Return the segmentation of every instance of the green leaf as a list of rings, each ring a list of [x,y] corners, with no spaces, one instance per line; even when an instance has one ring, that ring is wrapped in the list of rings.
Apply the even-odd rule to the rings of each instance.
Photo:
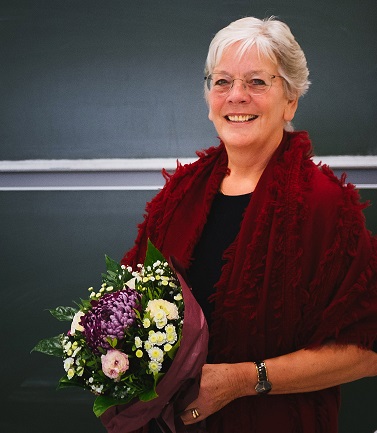
[[[168,353],[167,351],[167,354],[171,360],[173,360],[179,347],[180,347],[180,341],[179,339]]]
[[[121,265],[117,262],[111,258],[109,256],[105,255],[105,259],[107,271],[118,273],[121,272]]]
[[[79,306],[80,310],[84,311],[84,312],[90,309],[92,305],[91,304],[91,299],[81,299],[80,297],[80,300],[81,304]]]
[[[158,394],[157,394],[155,389],[154,388],[150,390],[148,390],[140,394],[139,397],[140,400],[146,402],[158,397]]]
[[[144,265],[145,267],[150,266],[151,266],[158,260],[163,263],[167,260],[165,258],[161,253],[152,243],[148,238],[148,242],[146,256]]]
[[[70,379],[69,380],[67,376],[63,376],[59,381],[57,389],[65,389],[74,387],[78,387],[82,388],[83,387],[81,382],[80,381],[76,381],[75,378]]]
[[[63,335],[64,334],[60,334],[60,335],[46,339],[44,339],[40,340],[37,344],[31,351],[31,352],[36,351],[49,355],[60,357],[62,358],[63,356],[63,348],[61,342]]]
[[[111,347],[115,349],[117,345],[118,341],[118,339],[114,337],[115,338],[107,337],[106,338],[107,342],[109,343]]]
[[[113,406],[118,405],[125,404],[131,401],[132,397],[131,397],[127,399],[119,399],[117,400],[111,397],[107,396],[99,396],[95,399],[93,407],[93,411],[96,416],[96,417],[100,417],[107,409]]]
[[[71,321],[78,310],[76,308],[70,307],[59,306],[59,307],[49,310],[50,313],[57,319],[61,321]]]

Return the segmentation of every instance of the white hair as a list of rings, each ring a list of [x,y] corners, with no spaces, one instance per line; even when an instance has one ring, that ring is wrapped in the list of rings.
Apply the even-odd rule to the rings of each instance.
[[[279,74],[284,77],[284,89],[287,97],[291,100],[298,98],[306,93],[310,84],[306,58],[302,49],[293,36],[289,27],[284,23],[277,20],[273,16],[262,20],[252,17],[246,17],[233,22],[226,27],[222,29],[215,35],[210,44],[204,71],[206,77],[211,74],[221,58],[225,49],[234,44],[239,43],[239,52],[240,57],[249,49],[255,45],[260,55],[265,57],[277,65]],[[285,129],[292,129],[289,121]],[[208,90],[205,85],[205,92],[206,98]]]

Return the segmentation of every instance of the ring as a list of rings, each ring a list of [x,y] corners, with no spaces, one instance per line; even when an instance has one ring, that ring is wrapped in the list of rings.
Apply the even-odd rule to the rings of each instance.
[[[195,419],[199,417],[200,415],[200,414],[196,408],[195,408],[191,410],[192,417]]]

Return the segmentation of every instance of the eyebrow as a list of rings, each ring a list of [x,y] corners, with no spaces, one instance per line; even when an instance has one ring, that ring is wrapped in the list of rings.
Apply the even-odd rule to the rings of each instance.
[[[230,77],[232,77],[232,74],[224,70],[222,70],[218,72],[217,71],[213,71],[212,74],[222,74],[226,75]],[[255,74],[263,72],[267,72],[263,70],[252,70],[245,73],[244,76],[249,75]]]

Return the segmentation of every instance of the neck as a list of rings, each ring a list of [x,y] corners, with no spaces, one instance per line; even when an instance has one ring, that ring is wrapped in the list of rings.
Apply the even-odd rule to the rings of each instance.
[[[253,192],[263,172],[275,151],[281,142],[279,141],[269,146],[264,146],[260,148],[255,148],[249,149],[229,148],[226,146],[228,157],[228,166],[230,173],[223,180],[221,186],[221,190],[224,194],[231,195],[236,195]]]

